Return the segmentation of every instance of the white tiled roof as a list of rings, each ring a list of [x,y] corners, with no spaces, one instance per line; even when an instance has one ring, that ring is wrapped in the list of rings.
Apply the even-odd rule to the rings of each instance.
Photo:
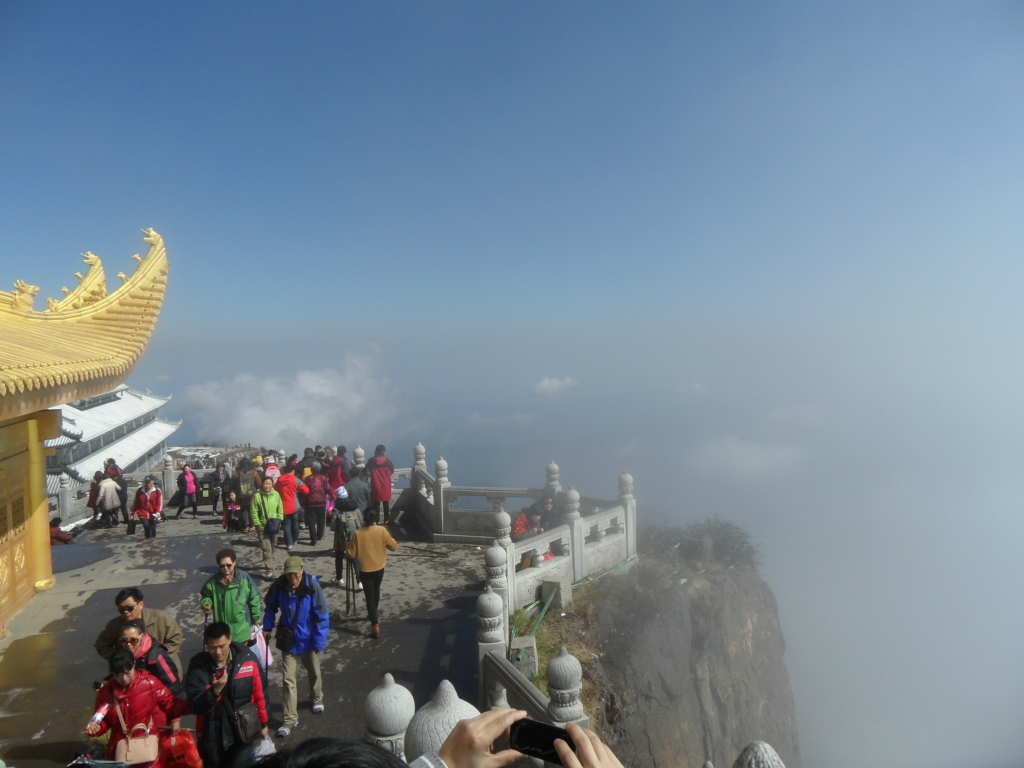
[[[70,466],[81,476],[91,478],[95,472],[103,470],[105,458],[114,458],[119,466],[123,468],[127,466],[174,433],[182,422],[171,422],[158,418],[131,432],[124,437],[104,447],[95,453]]]
[[[67,403],[54,409],[62,411],[65,431],[73,433],[82,432],[80,442],[86,442],[105,433],[118,426],[161,407],[169,401],[171,397],[161,397],[134,390],[123,384],[113,391],[121,393],[117,399],[82,411]],[[55,438],[54,445],[67,444],[60,438]]]

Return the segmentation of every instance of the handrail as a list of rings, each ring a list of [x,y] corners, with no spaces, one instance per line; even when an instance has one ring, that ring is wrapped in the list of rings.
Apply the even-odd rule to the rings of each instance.
[[[549,699],[509,661],[496,651],[489,651],[483,656],[482,663],[486,688],[490,687],[488,678],[492,678],[504,688],[509,706],[526,710],[531,718],[545,722],[551,722],[548,712]]]
[[[546,545],[555,539],[565,539],[570,533],[569,525],[562,524],[549,529],[545,530],[533,536],[523,539],[514,542],[517,552],[524,551],[533,548],[534,544],[542,543]]]
[[[543,493],[543,489],[518,488],[504,487],[476,486],[457,486],[453,485],[448,489],[453,493],[463,496],[497,497],[499,496],[517,498],[539,498]]]

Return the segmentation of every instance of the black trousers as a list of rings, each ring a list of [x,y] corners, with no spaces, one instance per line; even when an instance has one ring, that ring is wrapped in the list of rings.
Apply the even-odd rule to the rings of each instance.
[[[387,524],[389,520],[391,500],[375,502],[374,506],[377,512],[376,517],[377,522]]]
[[[326,524],[326,505],[318,506],[309,505],[306,510],[307,516],[306,522],[310,535],[310,541],[311,545],[317,544],[324,536]]]
[[[187,505],[191,505],[194,517],[198,514],[197,503],[197,494],[195,493],[190,494],[186,493],[182,493],[181,500],[178,510],[177,515],[179,518]]]
[[[127,502],[126,498],[121,500],[120,509],[121,515],[124,522],[128,523],[130,518],[129,513],[127,507]],[[116,513],[115,515],[115,521],[116,519]]]
[[[252,754],[257,744],[237,744],[227,751],[223,751],[201,742],[199,746],[200,755],[203,761],[204,768],[242,768],[251,764],[253,760]]]
[[[379,624],[378,610],[382,580],[384,575],[384,568],[378,571],[368,572],[360,572],[360,580],[363,586],[364,593],[366,600],[369,620],[372,625]]]
[[[216,514],[218,503],[221,497],[221,491],[215,487],[211,492],[212,500],[212,511]]]

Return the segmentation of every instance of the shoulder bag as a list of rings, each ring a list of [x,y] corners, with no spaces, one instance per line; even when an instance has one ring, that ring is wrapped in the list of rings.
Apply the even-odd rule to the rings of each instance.
[[[115,695],[115,707],[125,738],[116,744],[114,760],[130,765],[155,761],[158,757],[159,749],[159,741],[157,735],[153,732],[153,721],[151,717],[148,725],[136,724],[129,730],[126,725],[122,712]],[[143,732],[143,736],[134,736],[135,732],[141,728]]]
[[[228,711],[235,735],[242,743],[249,744],[262,737],[263,726],[259,718],[258,708],[251,700],[236,709],[231,705],[231,696],[225,695],[226,691],[222,691],[223,701]],[[233,694],[234,679],[233,675],[229,685]]]

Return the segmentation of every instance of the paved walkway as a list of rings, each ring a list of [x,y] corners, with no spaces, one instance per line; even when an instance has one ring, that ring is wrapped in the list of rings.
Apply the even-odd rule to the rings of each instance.
[[[106,676],[106,664],[91,647],[104,624],[115,615],[113,597],[122,587],[139,586],[147,606],[171,611],[183,628],[182,663],[201,650],[203,616],[198,607],[198,589],[215,570],[214,553],[224,545],[237,549],[241,566],[247,568],[261,561],[253,535],[224,533],[218,521],[201,512],[199,520],[171,520],[161,525],[155,540],[125,536],[124,531],[84,531],[71,546],[53,548],[57,587],[34,597],[7,625],[7,636],[0,641],[0,756],[11,767],[64,765],[84,749],[87,740],[80,733],[91,715],[94,695],[92,683]],[[382,639],[370,641],[361,592],[357,612],[345,617],[345,591],[329,582],[335,573],[329,534],[317,548],[301,542],[293,550],[304,558],[307,570],[320,578],[331,608],[331,635],[322,659],[326,713],[313,717],[304,680],[300,671],[300,729],[278,745],[322,735],[361,739],[365,726],[362,702],[386,671],[412,691],[418,707],[427,702],[442,678],[450,679],[463,699],[474,702],[476,695],[476,639],[475,600],[483,586],[483,555],[476,547],[418,544],[395,526],[391,527],[403,547],[389,557],[381,603]],[[272,727],[276,728],[281,716],[280,663],[273,664],[270,675]],[[279,570],[284,565],[284,547],[275,554]],[[266,589],[271,581],[256,579]],[[191,716],[183,724],[195,727]]]

